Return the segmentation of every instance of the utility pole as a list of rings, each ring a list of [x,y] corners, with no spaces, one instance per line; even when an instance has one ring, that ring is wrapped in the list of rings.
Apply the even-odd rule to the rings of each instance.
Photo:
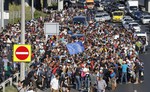
[[[63,0],[58,0],[58,11],[64,10],[63,9]]]
[[[31,6],[33,7],[31,7],[32,19],[34,19],[34,0],[32,0],[32,5]]]
[[[150,0],[148,0],[148,11],[150,14]]]
[[[1,2],[1,27],[4,28],[4,0],[0,0]]]
[[[25,0],[21,0],[21,44],[25,44]],[[23,62],[21,62],[21,66],[20,70],[21,68],[20,73],[20,79],[22,82],[25,78],[25,63]]]

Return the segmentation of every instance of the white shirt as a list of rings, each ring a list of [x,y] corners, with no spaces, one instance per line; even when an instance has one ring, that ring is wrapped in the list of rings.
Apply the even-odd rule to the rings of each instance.
[[[85,68],[87,67],[83,68],[83,72],[86,72],[84,73],[89,74],[89,68]]]
[[[54,78],[52,79],[50,85],[51,83],[51,88],[55,90],[58,90],[59,88],[59,83],[58,79]]]
[[[28,90],[30,91],[26,91],[29,92],[35,92],[32,90]]]

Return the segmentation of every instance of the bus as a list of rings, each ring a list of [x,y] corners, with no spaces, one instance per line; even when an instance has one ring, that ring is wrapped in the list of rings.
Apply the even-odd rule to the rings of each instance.
[[[93,9],[94,7],[94,0],[86,0],[86,4],[88,9]]]
[[[116,11],[112,12],[112,21],[115,22],[121,22],[122,19],[124,15],[124,11]]]

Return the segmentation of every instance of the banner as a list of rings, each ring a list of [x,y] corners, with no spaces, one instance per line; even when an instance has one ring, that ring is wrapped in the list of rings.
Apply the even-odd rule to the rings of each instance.
[[[84,47],[82,43],[83,42],[77,42],[73,43],[70,43],[66,45],[70,55],[76,54],[80,53],[84,51]]]

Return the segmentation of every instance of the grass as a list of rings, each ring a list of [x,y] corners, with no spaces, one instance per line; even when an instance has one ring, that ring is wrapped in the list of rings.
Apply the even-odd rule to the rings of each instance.
[[[16,88],[12,86],[8,86],[7,88],[6,86],[5,92],[18,92]]]
[[[22,16],[20,15],[21,13],[21,5],[10,4],[9,7],[9,15],[10,13],[9,17],[10,15],[9,23],[12,23],[10,24],[15,23],[16,23],[22,19],[20,18]],[[30,6],[26,6],[25,9],[25,13],[26,11],[25,16],[26,21],[27,20],[31,20],[31,7]],[[41,11],[35,10],[34,17],[35,18],[37,18],[41,16],[45,16],[48,14],[46,14]],[[18,15],[16,15],[16,13],[13,14],[14,11],[17,11],[18,13]],[[20,16],[18,19],[17,17],[19,16]],[[14,16],[16,16],[18,16],[16,17]]]
[[[5,88],[5,92],[18,92],[16,88],[12,86],[8,86]]]

